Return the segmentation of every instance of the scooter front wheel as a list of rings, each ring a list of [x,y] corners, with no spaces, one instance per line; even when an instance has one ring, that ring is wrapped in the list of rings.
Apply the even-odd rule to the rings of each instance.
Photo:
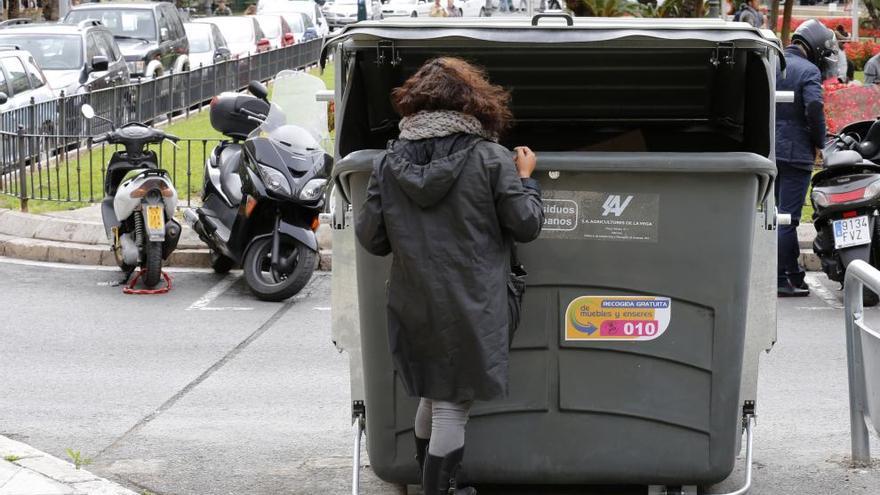
[[[301,243],[286,237],[282,237],[279,254],[283,265],[290,266],[289,270],[283,272],[273,269],[271,265],[272,249],[272,237],[267,237],[253,242],[246,252],[243,263],[244,276],[247,284],[251,290],[258,299],[269,301],[280,301],[290,298],[302,290],[310,279],[316,265],[317,253]]]

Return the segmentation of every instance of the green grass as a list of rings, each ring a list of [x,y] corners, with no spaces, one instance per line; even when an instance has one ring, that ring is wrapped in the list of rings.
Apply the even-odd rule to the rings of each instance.
[[[810,192],[808,189],[807,199],[806,197],[805,203],[802,210],[801,223],[803,224],[808,223],[812,223],[812,217],[814,210],[811,203],[810,196]]]
[[[29,200],[28,212],[37,213],[81,208],[101,199],[103,195],[103,169],[116,147],[105,145],[96,147],[91,153],[73,151],[66,153],[63,159],[49,167],[44,163],[28,177],[28,192],[47,200]],[[160,157],[161,167],[170,172],[182,204],[186,204],[187,198],[199,198],[204,174],[204,164],[212,149],[223,136],[211,127],[208,114],[206,110],[163,127],[164,131],[182,138],[196,139],[194,141],[181,142],[177,147],[168,142],[151,147]],[[18,198],[0,194],[0,208],[18,209],[20,205]],[[333,67],[329,65],[322,75],[316,70],[312,72],[322,78],[329,88],[333,88]],[[11,191],[17,194],[18,185],[14,184]]]
[[[15,462],[21,459],[21,457],[16,455],[6,455],[8,456],[4,456],[4,460],[5,460],[9,462]]]

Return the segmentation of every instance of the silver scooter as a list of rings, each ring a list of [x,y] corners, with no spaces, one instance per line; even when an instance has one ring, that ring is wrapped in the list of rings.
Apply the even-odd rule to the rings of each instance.
[[[163,263],[177,246],[182,228],[173,217],[178,201],[178,196],[168,172],[160,168],[156,153],[148,148],[148,144],[161,144],[165,139],[175,143],[179,138],[141,123],[132,122],[116,128],[114,123],[108,119],[98,116],[90,105],[84,104],[81,110],[86,119],[98,118],[111,124],[112,130],[92,138],[92,144],[105,143],[122,145],[123,149],[114,152],[107,165],[104,186],[104,197],[101,208],[104,227],[117,263],[128,278],[135,268],[141,267],[144,285],[148,288],[156,287],[161,280]]]

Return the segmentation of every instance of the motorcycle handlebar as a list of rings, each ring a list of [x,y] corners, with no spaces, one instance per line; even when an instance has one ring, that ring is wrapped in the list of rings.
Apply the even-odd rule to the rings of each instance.
[[[112,130],[111,132],[107,132],[99,135],[93,138],[92,141],[93,144],[98,144],[104,142],[109,141]]]

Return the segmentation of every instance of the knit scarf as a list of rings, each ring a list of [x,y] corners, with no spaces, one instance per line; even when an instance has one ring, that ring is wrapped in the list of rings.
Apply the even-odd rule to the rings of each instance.
[[[498,137],[487,131],[476,117],[456,111],[441,110],[437,111],[421,111],[401,119],[399,126],[401,139],[416,140],[441,137],[459,133],[465,133],[480,136],[488,140],[497,141]]]

